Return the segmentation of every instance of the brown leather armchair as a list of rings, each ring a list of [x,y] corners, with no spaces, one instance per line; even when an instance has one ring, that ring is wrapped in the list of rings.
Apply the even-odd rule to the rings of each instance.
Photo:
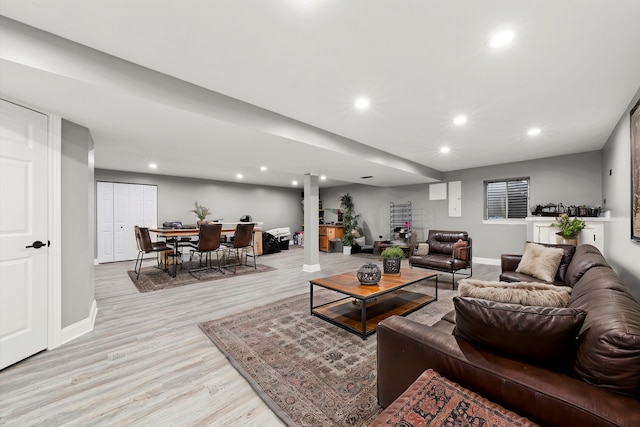
[[[472,240],[465,231],[457,231],[429,230],[428,237],[426,242],[429,246],[429,252],[425,255],[418,255],[416,252],[418,244],[413,245],[409,259],[409,263],[411,267],[420,267],[440,271],[447,272],[452,274],[452,286],[455,290],[455,273],[461,270],[469,270],[468,277],[472,276]],[[466,242],[466,245],[458,248],[453,246],[460,240]]]

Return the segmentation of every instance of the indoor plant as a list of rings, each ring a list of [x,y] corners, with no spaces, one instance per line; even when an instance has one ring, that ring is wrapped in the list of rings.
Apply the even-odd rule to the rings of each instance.
[[[404,255],[403,249],[399,247],[387,247],[381,252],[381,256],[383,260],[383,271],[385,275],[393,274],[400,275],[401,260]]]
[[[206,217],[211,214],[211,212],[209,208],[203,205],[198,204],[197,200],[194,204],[195,208],[195,209],[191,210],[196,216],[198,219],[198,224],[199,224],[204,221],[205,221]]]
[[[352,196],[348,193],[346,193],[340,196],[340,210],[342,211],[343,239],[343,247],[344,253],[350,253],[353,242],[353,232],[357,225],[357,220],[359,216],[354,213],[354,205]]]
[[[561,243],[573,244],[577,244],[578,234],[585,228],[586,224],[584,220],[577,218],[570,219],[567,214],[563,214],[558,217],[558,223],[552,223],[551,226],[558,227],[560,231],[556,233],[562,241]]]

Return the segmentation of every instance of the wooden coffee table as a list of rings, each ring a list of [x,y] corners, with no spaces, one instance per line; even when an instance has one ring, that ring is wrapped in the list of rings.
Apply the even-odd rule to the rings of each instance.
[[[406,315],[432,302],[437,301],[438,285],[438,273],[427,270],[415,270],[403,267],[399,276],[383,276],[377,285],[360,285],[356,272],[350,272],[328,277],[310,280],[310,308],[311,314],[323,319],[358,335],[363,339],[375,332],[378,324],[382,320],[393,315]],[[343,298],[319,305],[314,307],[314,286],[329,289],[345,295]],[[410,290],[405,288],[410,285],[430,279],[435,279],[435,297],[421,292],[415,287]]]

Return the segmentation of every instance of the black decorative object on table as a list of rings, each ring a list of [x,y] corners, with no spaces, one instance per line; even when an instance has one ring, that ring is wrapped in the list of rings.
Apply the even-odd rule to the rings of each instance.
[[[357,273],[357,277],[361,285],[375,285],[380,281],[381,277],[381,270],[376,264],[372,263],[366,263],[359,269]]]

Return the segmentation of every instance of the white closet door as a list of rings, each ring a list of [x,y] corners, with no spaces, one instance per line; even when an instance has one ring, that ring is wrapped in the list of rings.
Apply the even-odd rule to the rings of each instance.
[[[157,186],[153,185],[143,185],[144,193],[144,219],[143,223],[145,227],[153,228],[157,226]]]
[[[97,219],[96,223],[97,227],[97,261],[101,263],[114,261],[114,184],[110,182],[97,182]]]
[[[121,261],[131,259],[128,251],[129,242],[127,230],[130,223],[129,212],[129,191],[130,185],[126,184],[114,183],[114,261]]]
[[[128,260],[135,259],[137,254],[137,245],[135,239],[134,225],[144,226],[144,185],[132,184],[128,184],[129,188],[128,221],[125,225],[123,239],[124,237],[124,252],[123,259]]]
[[[153,185],[132,184],[105,182],[97,182],[97,227],[98,263],[135,260],[138,252],[134,231],[134,226],[154,227],[157,222],[157,186]]]

